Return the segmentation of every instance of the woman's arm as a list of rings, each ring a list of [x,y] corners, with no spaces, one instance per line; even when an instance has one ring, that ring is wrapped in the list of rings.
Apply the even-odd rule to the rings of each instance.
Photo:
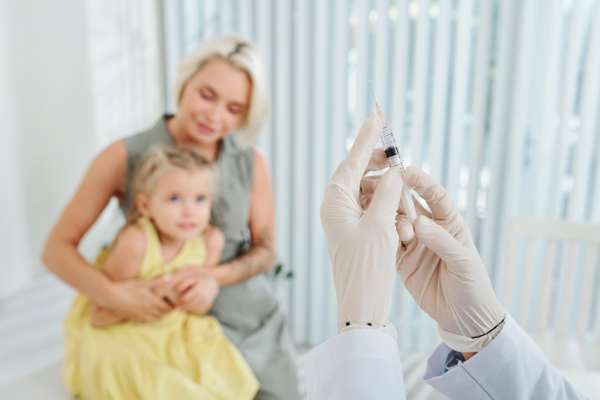
[[[92,163],[78,189],[52,230],[46,242],[42,258],[44,264],[62,280],[98,304],[107,308],[118,310],[128,316],[144,320],[157,311],[167,312],[170,308],[167,303],[154,294],[149,283],[136,281],[113,283],[99,271],[89,265],[79,253],[77,247],[81,239],[96,220],[112,196],[124,191],[127,172],[127,151],[124,141],[119,141],[106,148]]]
[[[250,202],[250,217],[249,226],[251,234],[251,247],[249,251],[233,260],[211,270],[210,274],[216,278],[220,286],[225,286],[242,282],[258,274],[266,272],[273,267],[275,260],[275,219],[272,180],[264,157],[255,148],[255,173]]]
[[[104,275],[113,281],[119,281],[135,279],[137,274],[138,268],[144,256],[146,249],[146,239],[143,230],[134,224],[125,228],[120,234],[113,245],[107,258],[103,270]],[[118,323],[127,320],[126,316],[100,305],[96,303],[92,303],[90,314],[92,324],[97,327],[104,327]],[[160,315],[154,315],[155,320],[160,318]]]
[[[206,260],[204,266],[212,267],[218,265],[220,260],[221,255],[223,251],[225,243],[225,238],[222,232],[215,226],[211,225],[210,224],[205,234]]]

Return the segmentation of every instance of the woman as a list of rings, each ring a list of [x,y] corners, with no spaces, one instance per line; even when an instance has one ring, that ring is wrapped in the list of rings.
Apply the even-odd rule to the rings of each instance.
[[[78,243],[114,195],[118,198],[125,213],[130,206],[132,174],[139,159],[150,147],[159,144],[184,144],[194,148],[208,159],[216,162],[220,171],[219,195],[212,207],[212,221],[224,234],[226,241],[219,266],[209,269],[191,266],[172,276],[175,282],[203,275],[213,275],[222,287],[210,313],[219,320],[227,337],[239,348],[261,384],[256,399],[299,399],[292,343],[285,329],[285,318],[263,274],[273,266],[275,251],[274,226],[274,208],[270,175],[264,158],[252,147],[269,112],[269,92],[266,70],[256,48],[244,38],[233,36],[220,36],[202,45],[180,63],[173,93],[178,112],[173,116],[166,116],[150,129],[114,143],[101,152],[92,163],[77,191],[50,234],[43,253],[43,261],[54,274],[99,305],[115,310],[136,321],[155,321],[173,307],[155,292],[174,282],[162,280],[151,282],[111,282],[86,262],[77,250]],[[198,296],[198,308],[204,307],[202,296]],[[251,238],[249,244],[245,234],[249,229]]]

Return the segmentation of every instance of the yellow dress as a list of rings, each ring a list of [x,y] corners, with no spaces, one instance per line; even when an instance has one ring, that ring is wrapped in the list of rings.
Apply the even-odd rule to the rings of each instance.
[[[66,385],[74,395],[84,400],[96,400],[209,399],[252,399],[258,390],[259,383],[239,351],[225,337],[217,320],[210,316],[199,317],[176,309],[165,315],[160,321],[142,324],[126,322],[103,328],[93,328],[90,319],[90,300],[79,293],[72,304],[64,323],[66,358],[64,370]],[[147,243],[147,249],[138,271],[137,279],[148,280],[186,266],[204,264],[206,250],[203,237],[188,240],[177,255],[164,265],[157,233],[152,223],[144,217],[138,222],[145,232]],[[100,253],[95,263],[96,267],[101,268],[108,254],[106,250]]]

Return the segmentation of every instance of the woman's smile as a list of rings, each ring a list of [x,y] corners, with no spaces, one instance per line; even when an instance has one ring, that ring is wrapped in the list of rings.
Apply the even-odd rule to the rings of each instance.
[[[204,123],[197,122],[197,125],[200,131],[201,132],[205,134],[212,134],[216,132],[216,130],[207,125],[203,124]]]

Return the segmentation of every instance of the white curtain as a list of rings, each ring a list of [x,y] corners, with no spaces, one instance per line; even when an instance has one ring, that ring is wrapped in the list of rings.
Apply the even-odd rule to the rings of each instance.
[[[375,92],[405,153],[405,164],[420,166],[444,184],[466,219],[493,278],[503,266],[509,219],[519,215],[600,223],[600,166],[598,159],[600,74],[599,44],[600,8],[595,1],[554,1],[429,0],[281,1],[197,1],[165,2],[169,72],[184,53],[217,33],[235,31],[251,37],[259,44],[271,73],[274,113],[260,140],[274,171],[277,210],[278,254],[284,265],[295,272],[286,301],[296,342],[316,345],[335,332],[335,298],[324,237],[317,214],[323,190],[335,166],[343,158],[363,120],[374,111],[367,79],[374,81]],[[430,347],[436,340],[433,324],[398,287],[393,319],[399,328],[403,347]]]
[[[237,32],[248,36],[258,43],[270,73],[274,110],[258,142],[272,167],[276,203],[278,256],[285,269],[294,271],[294,278],[278,286],[297,343],[315,345],[333,334],[336,328],[335,297],[325,239],[318,216],[323,190],[333,170],[344,157],[363,120],[375,111],[367,81],[373,80],[376,95],[405,153],[405,165],[418,165],[444,184],[468,223],[497,288],[503,284],[496,278],[504,266],[510,218],[521,216],[600,223],[600,127],[598,123],[600,107],[600,2],[596,0],[354,0],[350,1],[250,0],[109,1],[88,0],[85,8],[87,27],[76,32],[86,32],[88,62],[80,65],[90,76],[78,75],[89,93],[71,107],[85,110],[77,121],[89,121],[84,131],[89,145],[71,165],[83,168],[97,149],[116,139],[152,124],[163,110],[174,110],[169,94],[178,61],[200,43],[222,32]],[[397,284],[393,315],[404,348],[427,348],[437,341],[433,324]],[[71,173],[52,203],[64,205],[80,171]],[[116,223],[109,214],[89,251],[110,236],[107,229]],[[38,223],[28,222],[18,238],[41,230]],[[2,139],[11,146],[21,146],[21,165],[28,165],[34,156],[23,153],[24,146]],[[33,182],[21,192],[27,202]],[[21,127],[23,113],[14,122]],[[10,13],[21,11],[13,3]],[[50,212],[56,214],[59,207],[54,204]],[[26,72],[18,72],[22,83]],[[7,186],[18,187],[18,179]]]
[[[598,124],[600,59],[599,46],[600,7],[597,1],[437,0],[366,0],[344,1],[240,0],[204,1],[165,2],[168,79],[172,77],[178,59],[203,41],[219,33],[232,31],[248,35],[259,44],[271,73],[274,111],[260,141],[274,172],[277,213],[278,255],[284,266],[296,272],[285,302],[291,317],[291,326],[297,343],[317,344],[335,332],[335,297],[324,235],[317,215],[324,188],[335,166],[344,156],[363,120],[375,111],[367,80],[372,79],[378,98],[405,153],[405,164],[420,166],[445,185],[469,225],[493,279],[505,263],[509,219],[520,215],[600,223],[600,165],[597,158],[600,132]],[[403,348],[429,347],[437,341],[433,324],[399,287],[392,320],[398,325]]]

